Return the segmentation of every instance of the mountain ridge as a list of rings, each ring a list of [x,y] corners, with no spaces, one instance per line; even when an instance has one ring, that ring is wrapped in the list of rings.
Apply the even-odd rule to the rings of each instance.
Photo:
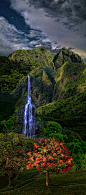
[[[5,58],[1,56],[0,67],[1,67],[0,84],[0,96],[1,104],[4,105],[4,112],[3,117],[7,119],[7,113],[5,116],[5,104],[6,106],[8,101],[10,106],[11,104],[13,110],[15,103],[15,112],[13,112],[14,117],[15,131],[21,132],[23,123],[22,124],[23,117],[19,114],[22,113],[23,115],[23,111],[27,94],[27,81],[28,83],[27,77],[29,73],[31,81],[31,93],[33,101],[37,103],[38,108],[37,113],[39,115],[38,109],[39,111],[45,105],[45,113],[43,110],[43,117],[47,118],[46,117],[46,105],[50,104],[49,108],[50,112],[50,119],[47,114],[49,120],[55,120],[61,122],[61,125],[68,128],[69,122],[67,121],[73,121],[73,124],[75,124],[75,127],[73,126],[74,131],[78,132],[78,128],[82,133],[82,137],[86,137],[86,126],[85,122],[86,102],[85,98],[86,88],[86,64],[79,55],[65,48],[64,48],[57,54],[50,51],[43,47],[41,47],[29,51],[27,50],[18,50],[13,52],[9,56]],[[72,103],[76,100],[76,102],[73,108],[68,106],[70,103],[72,107]],[[82,105],[79,106],[80,100],[79,102],[78,97],[82,99]],[[63,108],[63,111],[61,108],[64,104],[69,110]],[[66,116],[65,113],[71,111],[73,113]],[[56,107],[55,109],[54,103],[56,100]],[[77,109],[77,113],[75,116],[74,114]],[[56,108],[58,112],[56,117]],[[60,114],[62,115],[62,119],[60,119]],[[1,116],[0,121],[3,120]],[[77,101],[78,105],[79,109],[77,107]],[[59,107],[57,107],[58,103]],[[55,115],[54,117],[53,112]],[[77,116],[80,115],[80,117]],[[41,117],[41,112],[40,115]]]

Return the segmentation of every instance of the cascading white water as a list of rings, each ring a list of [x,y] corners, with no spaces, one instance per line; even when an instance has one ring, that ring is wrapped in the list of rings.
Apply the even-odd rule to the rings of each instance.
[[[23,134],[28,137],[31,138],[35,138],[35,111],[36,107],[35,106],[32,102],[30,94],[31,94],[31,86],[30,81],[30,77],[28,74],[28,93],[26,102],[25,106],[24,115],[24,121]]]

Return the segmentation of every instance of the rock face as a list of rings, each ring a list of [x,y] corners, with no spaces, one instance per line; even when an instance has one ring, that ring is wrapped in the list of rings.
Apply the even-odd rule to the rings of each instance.
[[[76,54],[70,50],[65,48],[66,47],[62,48],[62,49],[59,53],[55,55],[53,60],[55,69],[56,70],[62,66],[65,62],[71,62],[76,63],[77,62],[83,64],[84,64],[84,62],[78,54]]]

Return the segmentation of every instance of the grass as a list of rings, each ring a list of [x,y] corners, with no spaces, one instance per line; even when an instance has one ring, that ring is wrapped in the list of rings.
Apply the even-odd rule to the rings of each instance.
[[[53,195],[86,195],[86,170],[82,170],[74,171],[74,172],[72,171],[68,173],[60,173],[55,176],[55,175],[56,174],[51,172],[49,175],[49,185],[50,186],[46,187],[46,176],[45,174],[37,178],[34,177],[38,174],[38,172],[37,170],[33,170],[31,171],[27,170],[26,173],[22,173],[18,178],[17,180],[13,182],[12,186],[9,188],[4,188],[0,190],[0,195],[5,195],[3,194],[10,195],[24,195],[22,194],[29,195],[48,195],[46,194]]]

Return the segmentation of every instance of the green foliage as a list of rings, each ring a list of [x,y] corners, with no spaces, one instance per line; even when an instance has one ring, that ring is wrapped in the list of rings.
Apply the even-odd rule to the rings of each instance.
[[[50,137],[54,138],[53,137],[57,140],[56,141],[64,142],[64,138],[62,134],[60,133],[54,133],[56,132],[48,134],[47,135],[48,139]],[[46,134],[45,132],[44,135]],[[46,133],[46,130],[45,131]]]
[[[2,132],[6,134],[10,132],[14,131],[14,119],[15,118],[11,117],[6,121],[4,120],[0,122],[0,126],[1,124],[0,128],[1,128],[0,132]]]
[[[57,134],[55,133],[61,133],[62,132],[62,128],[61,125],[54,121],[50,121],[46,124],[46,128],[44,132],[44,136],[51,135],[53,133]]]
[[[11,73],[11,69],[13,69],[13,67],[12,62],[11,64],[8,58],[9,57],[1,56],[0,56],[0,76],[5,75],[10,75]]]
[[[53,61],[55,66],[55,70],[56,70],[60,67],[66,62],[71,62],[69,63],[74,62],[74,63],[78,62],[82,64],[84,64],[84,62],[78,54],[76,54],[68,49],[66,49],[65,47],[63,48],[62,49],[59,53],[55,55]]]
[[[62,99],[64,100],[70,97],[75,95],[80,92],[84,92],[86,85],[85,80],[86,70],[85,72],[86,66],[86,64],[78,63],[69,62],[65,62],[59,69],[58,67],[58,71],[54,73],[53,74],[54,77],[56,82],[54,86],[53,100]]]
[[[49,66],[45,66],[43,67],[38,67],[32,71],[30,73],[32,88],[32,92],[36,97],[38,100],[40,104],[44,104],[48,103],[52,101],[53,91],[54,86],[55,82],[54,78],[52,74],[53,72],[52,68],[48,67]]]
[[[86,65],[79,55],[75,54],[71,51],[64,48],[57,54],[50,51],[43,47],[39,47],[41,48],[37,48],[30,50],[19,50],[15,51],[8,57],[0,56],[0,65],[1,69],[0,76],[0,86],[3,93],[0,90],[0,100],[1,98],[0,106],[1,110],[0,115],[0,132],[3,132],[4,125],[1,121],[5,120],[5,121],[9,120],[14,112],[15,108],[15,102],[16,104],[16,111],[18,110],[15,115],[15,119],[20,111],[18,108],[23,107],[27,91],[27,74],[29,74],[31,79],[31,89],[33,93],[36,97],[41,105],[44,105],[53,101],[53,103],[45,106],[47,107],[41,107],[36,110],[39,109],[39,113],[43,115],[44,119],[48,121],[55,121],[60,123],[62,127],[65,127],[70,130],[79,133],[83,140],[86,140],[86,122],[85,115],[86,105],[85,101],[86,97],[86,84],[85,80],[86,76]],[[15,133],[21,133],[21,121],[16,125],[15,123]],[[43,134],[43,128],[38,127],[39,133]],[[12,126],[8,127],[9,131],[13,131]],[[68,141],[68,137],[64,136],[64,140]],[[72,140],[72,135],[70,135],[69,140]],[[34,103],[36,101],[33,99]]]
[[[2,140],[3,142],[6,138],[6,136],[2,133],[0,133],[0,144]]]
[[[69,143],[76,140],[79,140],[80,142],[82,141],[81,137],[79,135],[79,134],[71,130],[71,131],[70,130],[63,130],[62,134],[64,135],[64,139],[66,143]],[[67,136],[65,137],[65,136]],[[66,138],[66,139],[65,139]]]
[[[4,133],[2,132],[7,133],[7,131],[10,131],[8,132],[13,131],[14,124],[14,120],[13,117],[10,116],[12,116],[15,109],[15,102],[7,101],[0,101],[0,133]]]
[[[66,100],[55,101],[44,106],[37,108],[36,113],[43,117],[44,120],[48,121],[52,120],[54,121],[58,121],[64,129],[64,127],[65,127],[70,130],[72,130],[78,133],[83,140],[86,140],[86,119],[85,115],[86,111],[86,92],[82,93],[80,93],[76,95],[73,97],[69,98]]]
[[[12,91],[11,95],[13,100],[13,99],[16,103],[18,100],[21,101],[23,99],[23,96],[26,96],[26,92],[27,92],[27,76],[23,77],[20,81],[15,89]],[[20,105],[20,102],[17,103]],[[24,97],[25,98],[25,97]]]
[[[73,77],[75,75],[79,76],[77,75],[79,75],[81,71],[83,71],[86,65],[84,63],[82,66],[82,63],[76,63],[70,62],[66,62],[64,67],[63,68],[64,72],[66,77]]]
[[[0,90],[3,91],[8,91],[10,93],[14,90],[17,85],[22,77],[23,77],[23,74],[21,74],[15,70],[13,70],[12,68],[11,73],[10,75],[1,75],[0,78]]]
[[[36,133],[37,137],[39,137],[44,135],[45,126],[44,122],[42,118],[38,116],[36,116],[36,130],[35,135]]]
[[[33,143],[36,141],[32,138],[27,138],[25,142],[26,146],[25,144],[25,149],[28,153],[28,151],[33,149],[34,145],[33,147]]]
[[[34,104],[38,107],[39,105],[35,100],[32,94],[30,94],[32,100]]]
[[[7,139],[10,139],[13,143],[13,138],[15,134],[14,132],[11,132],[7,134]]]
[[[74,154],[78,153],[83,154],[83,151],[80,145],[80,142],[79,141],[75,142],[74,143],[74,139],[73,142],[68,143],[66,144],[69,149],[72,153],[72,154],[76,153]]]
[[[86,152],[86,142],[81,141],[83,142],[79,142],[79,140],[78,139],[74,139],[72,142],[68,143],[66,143],[66,145],[71,152],[72,158],[73,156],[73,161],[76,166],[76,170],[79,170],[84,164],[86,167],[86,160],[85,156]]]
[[[0,57],[0,76],[0,90],[3,91],[7,91],[11,93],[16,87],[19,82],[23,76],[25,76],[31,71],[37,67],[41,66],[45,66],[45,64],[46,64],[52,68],[53,68],[53,58],[55,54],[42,47],[41,48],[37,48],[32,50],[18,50],[13,52],[9,57],[1,56]]]
[[[15,108],[15,102],[7,101],[0,101],[0,120],[1,122],[4,118],[4,120],[8,120],[13,113]]]
[[[53,57],[55,54],[49,51],[43,47],[39,47],[41,48],[36,48],[32,50],[20,50],[14,51],[11,55],[10,53],[9,59],[16,67],[17,68],[19,69],[19,72],[23,73],[25,75],[33,69],[39,66],[45,66],[43,65],[48,64],[48,66],[52,66],[52,63]]]
[[[19,141],[18,134],[15,134],[13,138],[13,145],[15,146],[19,144]]]
[[[28,151],[33,149],[33,143],[36,141],[32,138],[27,138],[25,135],[12,132],[11,132],[9,133],[6,135],[5,135],[2,133],[0,133],[0,149],[1,151],[5,150],[3,151],[8,151],[12,148],[11,147],[13,147],[13,149],[19,150],[17,149],[22,149],[22,148],[28,152]]]

